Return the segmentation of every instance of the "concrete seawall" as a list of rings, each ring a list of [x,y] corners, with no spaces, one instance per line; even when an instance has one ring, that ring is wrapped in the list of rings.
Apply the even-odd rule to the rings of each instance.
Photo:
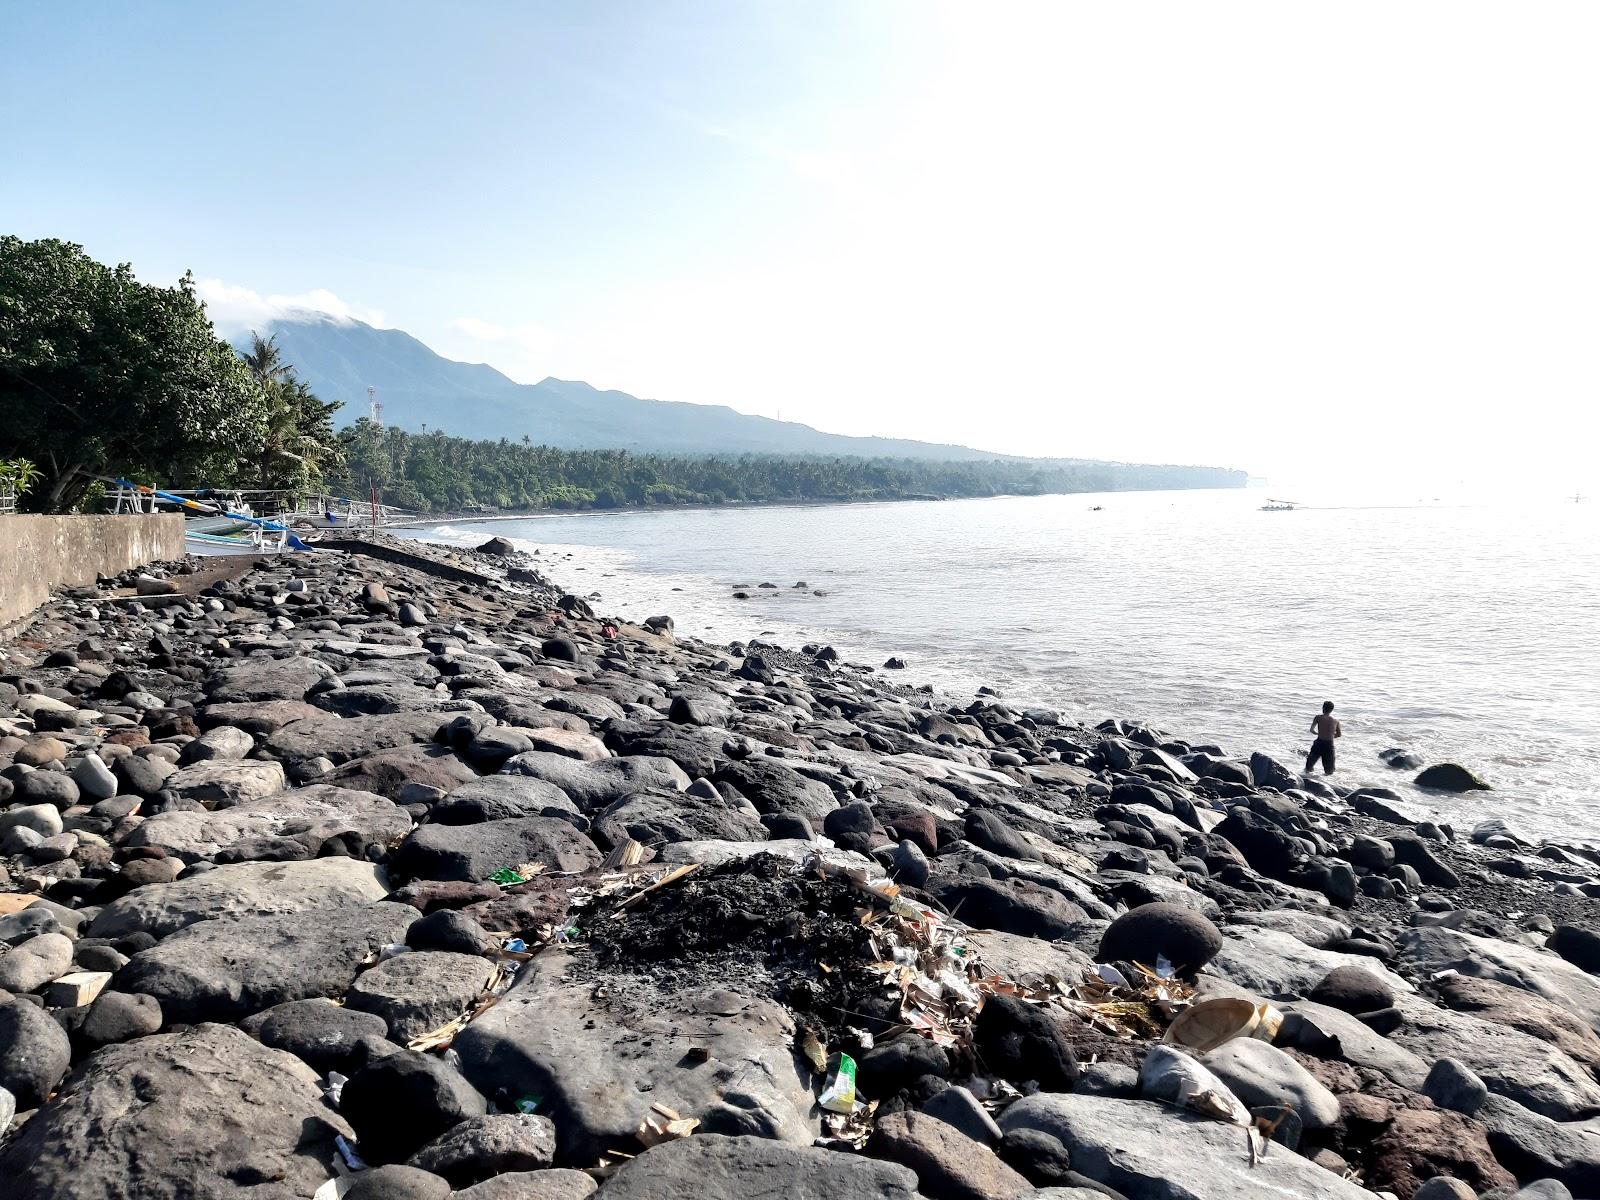
[[[28,614],[45,601],[52,587],[91,585],[99,574],[112,575],[147,562],[178,559],[185,555],[184,520],[179,515],[58,516],[0,515],[0,627]]]

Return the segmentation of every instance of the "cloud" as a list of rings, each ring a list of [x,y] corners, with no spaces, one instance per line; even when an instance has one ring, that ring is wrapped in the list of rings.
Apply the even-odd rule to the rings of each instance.
[[[505,325],[470,315],[455,318],[448,325],[452,332],[464,336],[490,364],[519,382],[535,382],[551,373],[552,364],[559,352],[569,349],[555,330],[534,321]],[[475,353],[458,340],[454,346],[469,354]]]
[[[229,334],[262,328],[287,315],[309,311],[326,315],[342,321],[358,320],[373,326],[384,327],[383,311],[348,302],[326,289],[317,288],[300,294],[264,296],[248,288],[215,279],[201,279],[196,282],[196,292],[207,307],[208,313],[220,333]]]

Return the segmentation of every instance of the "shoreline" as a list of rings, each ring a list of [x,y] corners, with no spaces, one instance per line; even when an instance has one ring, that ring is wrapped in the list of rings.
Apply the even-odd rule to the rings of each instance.
[[[457,573],[339,553],[279,557],[189,595],[115,601],[92,587],[56,596],[0,648],[1,987],[0,1080],[27,1114],[0,1146],[0,1169],[21,1197],[146,1195],[134,1180],[226,1175],[227,1122],[256,1109],[251,1153],[270,1156],[286,1195],[310,1195],[329,1180],[341,1135],[370,1166],[407,1162],[456,1188],[510,1173],[606,1197],[675,1194],[690,1182],[718,1200],[728,1174],[764,1186],[815,1178],[849,1194],[1029,1196],[1035,1187],[1088,1184],[1163,1194],[1370,1197],[1347,1173],[1408,1200],[1431,1177],[1450,1174],[1483,1194],[1544,1178],[1600,1182],[1600,1137],[1582,1122],[1600,1107],[1600,965],[1592,949],[1600,855],[1574,843],[1521,844],[1496,821],[1451,831],[1376,788],[1345,794],[1260,755],[1216,753],[1128,721],[1085,727],[993,697],[945,697],[811,648],[705,644],[654,620],[607,637],[586,603],[543,576],[544,562],[403,539],[404,548]],[[1299,1118],[1258,1162],[1227,1123],[1180,1115],[1167,1088],[1201,1066],[1234,1106],[1288,1102]],[[1179,1053],[1158,1041],[1185,1008],[1231,997],[1280,1014],[1276,1035]],[[115,1090],[130,1074],[156,1080],[135,1139],[78,1133],[92,1120],[120,1129]],[[838,1052],[852,1056],[867,1109],[836,1115],[814,1105]],[[1469,1106],[1433,1078],[1445,1058],[1490,1095]],[[1145,983],[1132,962],[1171,967],[1171,981]]]

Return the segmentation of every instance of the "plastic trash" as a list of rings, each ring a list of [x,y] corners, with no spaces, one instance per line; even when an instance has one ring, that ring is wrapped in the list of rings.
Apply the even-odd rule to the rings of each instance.
[[[341,1134],[335,1134],[335,1145],[346,1166],[353,1171],[359,1171],[367,1169],[367,1165],[357,1152],[353,1145]]]
[[[514,1112],[525,1114],[533,1114],[543,1101],[543,1097],[539,1095],[524,1095],[516,1100],[512,1105]]]
[[[489,877],[489,881],[505,886],[509,886],[528,882],[527,878],[511,868],[505,867],[496,870]]]
[[[1095,964],[1095,970],[1099,978],[1109,986],[1131,989],[1132,986],[1125,976],[1115,967],[1108,964]]]
[[[848,1055],[841,1052],[833,1056],[830,1065],[829,1081],[818,1101],[820,1107],[828,1111],[848,1115],[854,1112],[856,1102],[856,1062]]]
[[[1231,997],[1217,997],[1196,1003],[1181,1013],[1168,1028],[1164,1040],[1203,1053],[1207,1052],[1237,1037],[1249,1037],[1269,1042],[1274,1039],[1283,1021],[1283,1014],[1268,1002],[1257,1005],[1246,999]]]
[[[514,937],[506,940],[503,945],[503,950],[514,953],[521,953],[526,952],[528,948],[525,940],[519,937]]]
[[[330,1071],[327,1075],[325,1084],[323,1088],[323,1095],[333,1107],[338,1108],[342,1098],[342,1089],[347,1081],[347,1077],[337,1072]]]

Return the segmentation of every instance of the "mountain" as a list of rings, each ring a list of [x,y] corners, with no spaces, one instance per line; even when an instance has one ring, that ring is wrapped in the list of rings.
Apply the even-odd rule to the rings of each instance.
[[[523,438],[564,449],[617,449],[668,454],[747,453],[908,458],[955,461],[995,461],[1009,457],[958,446],[876,437],[855,437],[822,432],[802,424],[743,414],[724,406],[649,400],[579,382],[548,378],[537,384],[519,384],[489,366],[447,360],[404,331],[375,328],[359,321],[306,312],[277,320],[263,332],[275,335],[284,358],[323,400],[341,399],[340,424],[350,424],[368,412],[367,387],[375,387],[384,422],[412,430],[441,428],[452,435],[474,439]],[[235,341],[242,349],[247,335]]]

